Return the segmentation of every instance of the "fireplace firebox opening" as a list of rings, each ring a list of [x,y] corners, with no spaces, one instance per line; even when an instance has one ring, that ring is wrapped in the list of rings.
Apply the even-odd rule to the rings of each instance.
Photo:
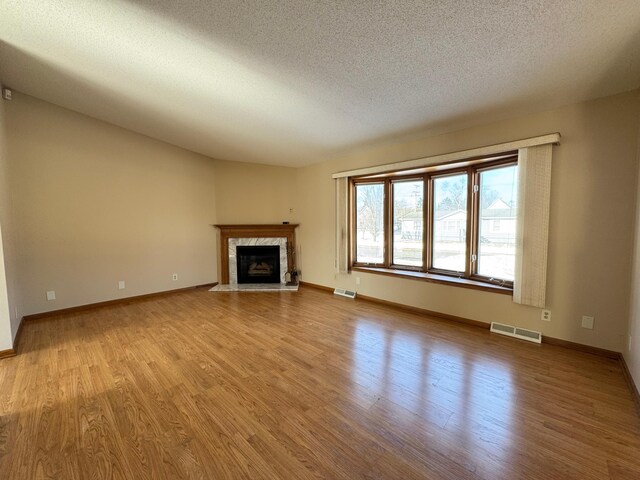
[[[269,245],[267,246],[262,245],[258,246],[236,246],[237,272],[237,280],[239,284],[256,283],[280,283],[280,247],[277,245],[273,246]]]

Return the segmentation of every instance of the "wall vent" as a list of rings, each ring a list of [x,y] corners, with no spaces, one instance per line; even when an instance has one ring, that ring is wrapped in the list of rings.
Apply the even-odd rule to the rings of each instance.
[[[334,289],[334,294],[337,295],[342,296],[353,299],[357,296],[355,291],[349,291],[344,289],[338,288]]]
[[[496,333],[536,343],[541,343],[542,336],[541,332],[529,330],[495,322],[492,322],[490,332]]]

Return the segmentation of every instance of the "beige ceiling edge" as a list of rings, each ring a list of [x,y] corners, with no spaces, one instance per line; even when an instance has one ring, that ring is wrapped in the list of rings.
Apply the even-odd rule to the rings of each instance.
[[[497,154],[529,147],[548,144],[559,144],[561,136],[559,132],[545,135],[498,144],[480,147],[466,150],[399,162],[358,169],[339,172],[332,174],[332,178],[338,178],[383,173],[398,170],[410,169],[430,166],[467,159],[478,156]]]

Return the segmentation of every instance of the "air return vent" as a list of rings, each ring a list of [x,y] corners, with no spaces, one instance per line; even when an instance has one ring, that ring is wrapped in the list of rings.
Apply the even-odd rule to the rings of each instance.
[[[516,327],[509,325],[492,322],[490,332],[496,333],[517,338],[528,341],[536,343],[541,343],[542,335],[540,332],[524,329]]]
[[[343,289],[337,288],[334,290],[334,294],[337,295],[342,296],[353,299],[357,296],[355,291],[350,291]]]

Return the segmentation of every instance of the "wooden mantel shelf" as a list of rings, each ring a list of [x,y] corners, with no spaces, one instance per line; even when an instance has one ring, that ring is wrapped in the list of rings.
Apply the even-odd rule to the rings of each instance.
[[[295,269],[295,263],[294,259],[295,251],[295,229],[300,224],[215,224],[214,226],[220,230],[220,264],[221,268],[220,277],[222,284],[229,284],[229,244],[228,240],[231,238],[252,238],[283,237],[287,239],[288,272]]]
[[[212,226],[214,226],[222,231],[231,230],[237,230],[241,231],[252,230],[274,230],[283,231],[292,230],[296,228],[300,224],[216,224]]]

